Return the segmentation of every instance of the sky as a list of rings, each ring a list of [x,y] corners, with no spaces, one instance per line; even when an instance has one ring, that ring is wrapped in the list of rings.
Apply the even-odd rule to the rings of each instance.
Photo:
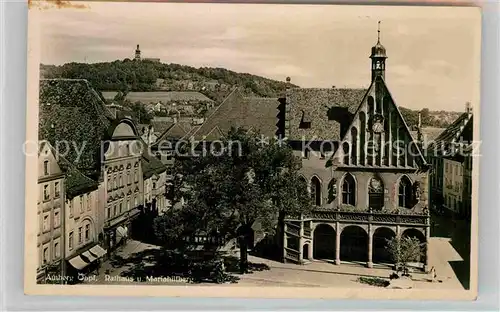
[[[283,81],[289,76],[294,84],[304,87],[345,87],[350,88],[367,87],[370,82],[370,49],[377,41],[377,22],[381,20],[381,43],[387,48],[386,82],[397,105],[415,109],[427,108],[435,110],[464,111],[467,100],[476,105],[479,97],[480,15],[478,9],[461,8],[415,7],[253,4],[124,3],[117,2],[103,3],[89,2],[86,9],[49,9],[40,13],[40,58],[42,63],[59,65],[69,62],[101,62],[134,57],[135,45],[140,44],[142,56],[160,58],[162,62],[194,66],[221,67],[238,72],[245,72]]]

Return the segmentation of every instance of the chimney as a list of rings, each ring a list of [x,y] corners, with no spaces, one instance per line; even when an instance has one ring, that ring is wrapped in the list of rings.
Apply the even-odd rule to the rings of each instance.
[[[108,108],[111,113],[112,114],[114,119],[118,118],[117,117],[117,108],[115,104],[114,106],[114,103],[110,105],[109,104]]]
[[[418,112],[418,117],[417,134],[417,141],[421,142],[422,140],[422,126],[421,111]]]
[[[153,125],[149,125],[149,129],[147,137],[147,141],[148,145],[151,145],[153,142],[153,136],[152,138],[154,130],[153,129]]]
[[[469,116],[469,118],[471,114],[472,116],[472,107],[470,102],[466,102],[465,106],[465,110],[466,112]]]

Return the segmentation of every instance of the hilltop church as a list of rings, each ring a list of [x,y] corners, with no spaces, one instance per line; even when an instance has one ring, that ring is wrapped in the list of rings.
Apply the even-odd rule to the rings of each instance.
[[[377,43],[371,49],[371,82],[368,89],[318,88],[287,88],[282,98],[245,98],[237,88],[220,104],[201,126],[192,129],[184,138],[200,140],[213,140],[222,137],[232,126],[258,130],[262,135],[285,137],[304,164],[300,174],[307,183],[315,208],[311,214],[300,219],[287,218],[282,233],[283,262],[306,263],[316,258],[340,264],[344,261],[362,263],[371,268],[375,263],[388,264],[392,262],[385,247],[388,239],[395,236],[417,237],[425,246],[430,236],[428,201],[428,165],[401,114],[385,82],[385,76],[387,56],[386,49],[381,43],[379,29]],[[428,259],[426,246],[419,263],[422,269],[427,269]],[[304,150],[303,145],[311,147]]]

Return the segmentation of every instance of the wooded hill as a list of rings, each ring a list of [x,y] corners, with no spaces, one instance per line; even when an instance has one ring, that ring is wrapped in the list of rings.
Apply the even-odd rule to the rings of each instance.
[[[245,95],[264,97],[277,97],[282,95],[286,87],[286,81],[278,81],[247,73],[239,73],[222,68],[194,67],[176,64],[168,64],[150,61],[135,61],[127,59],[110,62],[94,63],[69,63],[59,66],[41,64],[41,75],[45,78],[87,79],[97,91],[117,91],[128,92],[133,91],[178,90],[183,91],[188,90],[199,91],[218,103],[222,101],[233,87],[241,87]],[[448,127],[461,113],[457,112],[437,111],[430,111],[426,107],[422,111],[422,125],[429,127]],[[408,125],[413,129],[418,123],[418,110],[399,107]],[[161,80],[161,87],[157,84]],[[291,87],[298,87],[292,83]]]

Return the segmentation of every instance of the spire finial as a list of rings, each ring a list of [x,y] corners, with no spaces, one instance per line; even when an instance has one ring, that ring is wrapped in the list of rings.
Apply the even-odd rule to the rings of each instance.
[[[377,30],[378,34],[378,39],[377,43],[380,43],[380,25],[381,21],[378,21],[378,32]]]

